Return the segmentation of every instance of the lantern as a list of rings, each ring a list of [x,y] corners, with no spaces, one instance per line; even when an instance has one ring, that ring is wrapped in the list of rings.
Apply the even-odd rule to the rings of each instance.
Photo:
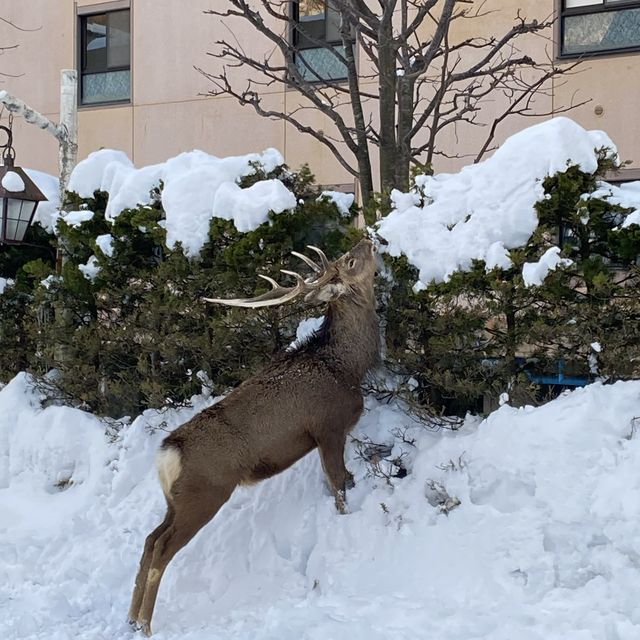
[[[39,203],[47,199],[21,167],[14,165],[15,151],[12,146],[12,129],[0,125],[0,129],[6,133],[8,138],[2,152],[2,164],[0,168],[0,243],[9,244],[22,244],[27,230],[32,221]]]

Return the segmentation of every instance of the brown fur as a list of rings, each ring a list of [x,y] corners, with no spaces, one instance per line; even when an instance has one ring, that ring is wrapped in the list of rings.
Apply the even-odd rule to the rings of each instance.
[[[344,464],[344,448],[346,437],[361,415],[363,403],[360,387],[364,374],[377,362],[379,338],[374,296],[375,250],[370,240],[364,240],[331,265],[336,274],[331,282],[305,298],[311,302],[329,301],[322,327],[308,342],[294,352],[281,355],[263,370],[246,381],[220,402],[205,410],[177,429],[163,441],[158,466],[168,505],[164,521],[147,538],[136,581],[129,614],[130,622],[150,635],[150,623],[161,577],[171,558],[216,514],[238,485],[256,483],[286,469],[313,449],[318,447],[323,467],[339,510],[345,512],[344,491],[352,479]]]

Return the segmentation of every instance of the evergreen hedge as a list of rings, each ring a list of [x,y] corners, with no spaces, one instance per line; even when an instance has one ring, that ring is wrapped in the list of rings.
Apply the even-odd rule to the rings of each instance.
[[[536,204],[539,227],[526,246],[510,251],[512,268],[486,270],[484,261],[477,261],[469,272],[456,272],[447,283],[431,284],[417,294],[412,291],[418,272],[403,259],[389,260],[395,281],[389,294],[387,339],[390,367],[411,380],[409,396],[437,411],[460,413],[487,408],[486,398],[495,400],[506,391],[515,404],[539,402],[562,386],[561,379],[573,378],[575,382],[603,379],[610,381],[640,376],[640,226],[620,227],[630,211],[610,203],[599,190],[599,177],[615,167],[605,150],[600,151],[597,172],[587,173],[574,165],[543,181],[545,197]],[[536,262],[552,246],[561,246],[561,255],[573,263],[550,272],[541,286],[526,286],[522,274],[524,262]],[[556,375],[559,385],[549,383]]]
[[[21,370],[30,370],[66,401],[107,416],[135,415],[146,408],[182,403],[205,386],[214,394],[234,387],[292,341],[298,322],[311,312],[298,304],[260,310],[232,309],[202,302],[201,297],[254,296],[267,289],[258,272],[284,282],[280,269],[302,270],[305,266],[289,254],[312,244],[322,247],[331,259],[352,247],[359,234],[331,201],[318,198],[319,193],[307,168],[293,174],[282,166],[266,176],[257,166],[254,174],[244,178],[241,187],[264,178],[279,178],[297,195],[297,209],[277,215],[250,233],[238,233],[232,222],[214,218],[210,223],[209,240],[197,259],[186,259],[180,247],[167,248],[159,185],[152,204],[124,210],[112,224],[104,219],[108,194],[96,192],[88,200],[67,194],[72,209],[88,208],[95,215],[76,227],[59,220],[57,241],[67,255],[61,273],[56,275],[50,237],[36,227],[31,240],[44,248],[0,247],[0,276],[14,279],[0,296],[0,378],[6,381]],[[613,166],[602,151],[598,171],[588,174],[573,166],[543,181],[545,196],[537,205],[540,226],[526,246],[511,251],[512,269],[487,271],[479,260],[470,271],[455,273],[447,283],[431,284],[417,294],[412,291],[418,272],[403,259],[387,259],[391,278],[381,282],[388,368],[407,382],[405,397],[434,411],[461,414],[486,408],[486,400],[507,391],[514,403],[541,401],[548,391],[539,376],[561,373],[587,381],[599,378],[613,380],[640,376],[640,316],[639,287],[640,226],[620,227],[629,211],[610,203],[599,190],[598,177]],[[562,256],[574,261],[551,272],[541,286],[525,286],[522,274],[523,263],[536,261],[553,245],[562,246]],[[113,256],[105,255],[95,239],[104,233],[113,235]],[[80,270],[93,256],[100,269],[92,280]]]
[[[270,286],[256,275],[262,273],[285,283],[281,268],[304,272],[309,269],[289,253],[293,250],[304,252],[307,244],[321,245],[331,259],[349,249],[358,234],[352,226],[352,218],[341,214],[334,203],[321,197],[308,170],[294,174],[281,167],[267,175],[258,169],[242,181],[241,187],[260,179],[279,178],[296,194],[299,203],[295,210],[271,216],[269,221],[250,233],[238,233],[232,222],[214,218],[210,223],[209,240],[197,259],[188,259],[179,247],[167,248],[159,186],[152,205],[124,210],[112,223],[105,220],[107,193],[97,192],[87,200],[68,193],[70,209],[88,209],[94,213],[92,219],[74,227],[58,221],[58,239],[66,255],[62,273],[56,277],[53,264],[46,265],[25,287],[12,286],[0,300],[0,329],[6,347],[0,358],[2,372],[8,378],[24,367],[41,377],[47,375],[47,384],[66,400],[101,414],[116,416],[138,413],[146,408],[181,403],[206,385],[212,393],[220,393],[239,383],[294,339],[296,326],[306,313],[300,305],[254,310],[232,309],[202,302],[202,297],[234,297],[259,295]],[[104,255],[95,239],[102,234],[112,234],[113,256]],[[94,279],[86,277],[80,268],[94,256],[100,269]],[[20,306],[20,314],[10,314],[9,306]],[[20,269],[26,274],[34,267],[29,262]]]

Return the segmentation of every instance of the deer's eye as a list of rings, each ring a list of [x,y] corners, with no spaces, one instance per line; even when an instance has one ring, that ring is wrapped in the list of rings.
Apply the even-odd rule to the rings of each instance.
[[[353,269],[354,268],[356,264],[356,260],[355,258],[351,258],[348,263],[348,267],[349,269]]]

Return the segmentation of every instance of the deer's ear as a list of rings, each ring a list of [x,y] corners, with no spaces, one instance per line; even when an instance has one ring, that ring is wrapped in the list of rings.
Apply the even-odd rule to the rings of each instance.
[[[331,283],[315,291],[310,292],[305,296],[304,300],[309,303],[314,304],[327,303],[335,300],[346,292],[346,288],[344,284],[340,283]]]

